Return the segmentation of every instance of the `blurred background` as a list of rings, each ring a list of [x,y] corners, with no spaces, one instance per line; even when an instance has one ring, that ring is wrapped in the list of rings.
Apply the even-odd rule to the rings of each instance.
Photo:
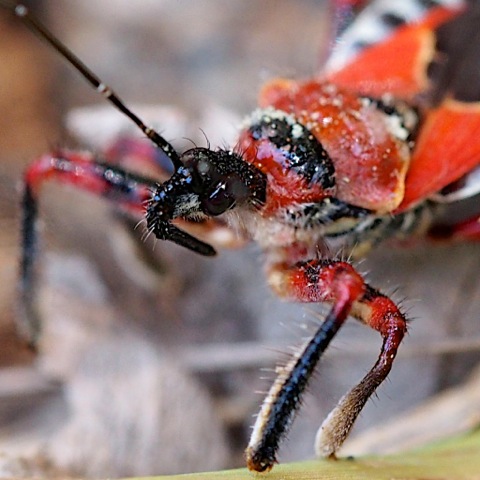
[[[244,450],[255,414],[274,375],[272,368],[313,331],[325,312],[321,307],[283,304],[269,292],[262,275],[262,253],[253,245],[239,250],[221,251],[216,259],[202,259],[171,244],[144,245],[130,223],[110,206],[90,195],[48,182],[42,192],[40,205],[42,243],[39,296],[44,328],[38,355],[28,351],[15,331],[17,266],[19,255],[19,225],[22,170],[37,156],[57,147],[104,149],[118,135],[132,130],[117,112],[85,84],[76,72],[7,12],[0,10],[0,346],[0,448],[3,474],[40,475],[120,476],[186,472],[242,466]],[[322,0],[231,0],[179,0],[105,1],[41,0],[28,3],[37,16],[131,106],[154,121],[162,133],[180,149],[190,148],[191,143],[231,144],[240,121],[255,107],[257,91],[264,81],[277,76],[302,77],[317,73],[329,44],[329,12]],[[373,428],[374,438],[385,425],[445,388],[463,384],[478,360],[480,291],[477,275],[480,265],[478,245],[417,245],[407,251],[385,246],[359,265],[371,284],[400,301],[413,321],[390,378],[362,413],[353,436]],[[280,462],[312,457],[315,431],[339,398],[367,372],[381,347],[379,336],[354,322],[347,322],[322,362],[293,428],[280,453]],[[409,431],[402,439],[381,440],[382,446],[415,445],[415,432]],[[436,420],[429,420],[433,438],[441,433]],[[351,446],[353,453],[364,451],[361,442]],[[422,435],[429,426],[416,425]]]

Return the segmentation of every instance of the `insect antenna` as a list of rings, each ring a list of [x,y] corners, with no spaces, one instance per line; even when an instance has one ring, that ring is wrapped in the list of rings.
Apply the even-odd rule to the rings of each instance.
[[[153,128],[149,127],[133,112],[126,106],[123,100],[90,69],[68,48],[57,38],[37,19],[33,16],[25,5],[17,3],[0,0],[0,7],[4,7],[10,11],[22,21],[26,27],[56,50],[68,63],[72,65],[91,86],[103,96],[121,112],[137,125],[140,130],[159,148],[165,153],[172,162],[176,170],[183,166],[178,154],[172,145],[157,132]]]

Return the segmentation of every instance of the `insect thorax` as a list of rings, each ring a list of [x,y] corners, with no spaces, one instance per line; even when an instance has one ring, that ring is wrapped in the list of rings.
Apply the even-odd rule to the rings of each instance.
[[[243,219],[248,234],[266,248],[299,242],[312,245],[331,242],[342,247],[351,247],[361,244],[372,246],[387,237],[411,234],[424,223],[424,206],[398,215],[391,214],[402,199],[404,182],[418,120],[417,112],[405,104],[389,98],[375,99],[354,96],[324,82],[310,83],[293,87],[288,84],[275,84],[270,88],[276,95],[276,104],[256,111],[248,118],[240,135],[238,150],[245,160],[259,168],[267,177],[266,204],[254,214],[255,220]],[[303,109],[304,97],[310,95],[313,100],[311,110]],[[362,129],[356,136],[357,125]]]

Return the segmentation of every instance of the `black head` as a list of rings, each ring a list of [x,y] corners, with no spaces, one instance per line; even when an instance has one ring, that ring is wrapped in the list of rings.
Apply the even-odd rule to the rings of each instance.
[[[178,218],[195,221],[218,216],[235,207],[247,204],[258,206],[265,201],[266,179],[263,173],[242,159],[240,155],[232,151],[220,150],[214,151],[207,148],[193,148],[180,155],[180,162],[171,178],[163,184],[159,184],[147,207],[147,227],[159,239],[171,241],[203,255],[215,255],[215,250],[211,246],[194,237],[172,224],[171,220]]]

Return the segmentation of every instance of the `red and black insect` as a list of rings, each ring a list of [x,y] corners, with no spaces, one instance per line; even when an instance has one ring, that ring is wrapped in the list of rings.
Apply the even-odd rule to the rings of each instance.
[[[0,1],[0,5],[13,11],[24,23],[65,57],[101,94],[132,120],[173,165],[173,173],[161,183],[98,161],[94,155],[61,150],[38,158],[25,173],[22,273],[22,298],[27,314],[29,339],[34,345],[40,332],[40,320],[36,313],[33,267],[37,254],[37,200],[40,187],[48,178],[68,183],[111,200],[128,213],[145,213],[146,229],[160,240],[168,240],[207,257],[216,252],[203,238],[218,226],[217,218],[227,222],[243,238],[256,241],[265,252],[268,283],[280,297],[292,301],[329,303],[332,309],[313,337],[279,373],[261,408],[246,453],[248,468],[257,471],[268,471],[275,462],[279,443],[286,433],[320,357],[349,315],[378,331],[384,340],[377,362],[357,386],[344,396],[322,425],[317,436],[316,447],[318,454],[333,457],[348,435],[363,406],[388,375],[407,328],[407,317],[391,299],[368,284],[349,262],[331,258],[329,252],[340,247],[358,257],[382,241],[392,238],[433,235],[454,238],[479,238],[478,214],[463,222],[445,227],[437,220],[443,204],[469,199],[480,191],[475,172],[480,163],[480,144],[475,137],[480,128],[480,76],[477,43],[464,41],[477,33],[480,8],[477,2],[451,7],[436,5],[453,2],[417,1],[426,14],[410,24],[397,15],[384,14],[383,22],[397,29],[387,39],[369,46],[361,45],[361,51],[339,68],[331,68],[315,78],[299,81],[276,79],[266,84],[261,91],[258,109],[246,120],[233,149],[194,148],[179,154],[166,139],[150,128],[122,103],[119,97],[28,13],[26,6]],[[157,157],[149,151],[144,155],[153,165]],[[350,7],[360,2],[337,2]],[[162,165],[156,169],[165,175]]]

